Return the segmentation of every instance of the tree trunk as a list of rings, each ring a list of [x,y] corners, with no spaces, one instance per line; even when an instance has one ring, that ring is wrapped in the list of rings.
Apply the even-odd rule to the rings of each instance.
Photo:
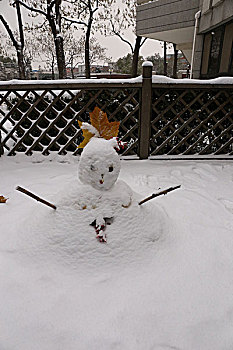
[[[55,34],[54,38],[56,53],[57,62],[59,77],[59,79],[65,79],[67,75],[66,72],[65,59],[63,43],[63,38],[60,36],[56,36]]]
[[[2,15],[0,15],[0,20],[4,26],[7,32],[17,53],[17,60],[19,75],[19,79],[25,79],[25,65],[23,53],[24,45],[24,41],[23,41],[19,43],[16,39],[13,33],[8,24]],[[21,40],[22,40],[23,33],[20,34]],[[20,21],[19,23],[21,23]]]
[[[167,76],[167,50],[166,41],[164,41],[164,75]]]
[[[90,78],[90,38],[92,22],[92,17],[89,21],[86,34],[85,43],[85,74],[86,78]]]
[[[136,36],[136,40],[133,54],[132,67],[131,72],[131,76],[132,78],[137,77],[138,65],[139,52],[141,44],[142,37],[138,36]]]
[[[72,79],[76,78],[74,76],[74,67],[73,63],[74,59],[73,61],[73,55],[71,58],[71,73]]]
[[[176,44],[173,44],[174,51],[174,55],[173,68],[173,78],[177,78],[177,70],[178,54],[178,50],[176,48]]]
[[[61,16],[60,11],[61,1],[55,1],[54,6],[55,4],[55,16],[53,15],[49,6],[47,8],[47,17],[52,33],[54,40],[56,56],[58,71],[59,75],[59,79],[65,79],[67,75],[66,73],[65,58],[63,40],[63,38],[61,34]],[[48,5],[51,5],[52,0],[47,0]]]
[[[23,79],[22,80],[26,79],[25,68],[25,66],[23,53],[18,47],[17,52],[17,59],[18,65],[19,79]]]
[[[23,54],[24,46],[24,36],[22,19],[20,7],[19,2],[16,0],[15,2],[17,14],[18,24],[20,39],[20,44],[17,43],[17,48],[16,46],[18,62],[19,79],[26,79],[26,63],[24,59],[24,52]]]
[[[54,56],[52,56],[51,69],[52,76],[52,80],[55,80],[54,63],[55,59],[54,60]]]

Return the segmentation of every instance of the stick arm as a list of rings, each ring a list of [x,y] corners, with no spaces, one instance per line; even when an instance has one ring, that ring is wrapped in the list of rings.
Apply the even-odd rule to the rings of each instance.
[[[29,191],[19,186],[17,186],[16,189],[17,190],[23,193],[40,202],[54,209],[55,210],[58,208],[53,204],[43,199]]]
[[[157,193],[154,193],[150,196],[144,199],[137,204],[141,205],[150,200],[154,198],[162,195],[166,195],[168,193],[181,187],[181,185],[179,185],[177,186],[168,188],[168,189],[161,191]]]

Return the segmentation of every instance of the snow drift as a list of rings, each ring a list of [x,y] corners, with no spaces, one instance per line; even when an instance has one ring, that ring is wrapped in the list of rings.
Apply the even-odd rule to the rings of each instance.
[[[17,156],[0,158],[1,175],[0,192],[10,199],[0,206],[1,225],[0,230],[0,327],[0,349],[16,350],[52,350],[57,349],[82,350],[137,349],[231,350],[233,346],[233,203],[233,165],[230,160],[206,161],[153,161],[123,161],[120,178],[130,185],[134,193],[132,206],[118,209],[113,224],[107,227],[108,244],[101,244],[96,240],[94,228],[90,226],[86,211],[75,210],[77,182],[77,158],[61,158],[57,162],[50,157],[42,158]],[[56,212],[15,191],[16,185],[22,185],[59,206]],[[149,202],[139,208],[136,202],[157,190],[181,183],[182,189]]]

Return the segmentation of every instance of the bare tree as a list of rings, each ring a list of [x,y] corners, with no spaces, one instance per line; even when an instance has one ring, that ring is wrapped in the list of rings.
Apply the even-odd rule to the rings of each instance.
[[[40,26],[35,26],[31,25],[26,28],[29,38],[30,36],[30,41],[27,45],[28,50],[30,50],[31,55],[33,58],[38,57],[40,61],[40,62],[44,63],[45,67],[49,69],[51,71],[52,79],[54,81],[55,77],[56,55],[55,46],[50,44],[53,42],[53,35],[52,35],[50,27]]]
[[[84,37],[78,39],[77,41],[76,36],[77,34],[75,29],[73,28],[72,30],[66,31],[65,39],[64,44],[65,53],[66,61],[66,67],[70,67],[71,75],[73,79],[75,78],[74,71],[75,68],[80,61],[82,61],[82,53],[84,49]]]
[[[118,7],[117,9],[113,9],[113,11],[107,19],[105,15],[102,19],[106,22],[104,30],[106,35],[114,35],[118,37],[122,42],[127,43],[130,49],[133,59],[132,58],[131,76],[135,78],[138,74],[138,65],[139,55],[140,49],[144,43],[145,43],[146,39],[136,35],[136,0],[122,0],[122,6]],[[126,40],[125,31],[130,28],[135,34],[135,40],[133,45],[127,38]]]
[[[65,1],[70,3],[70,7],[69,5],[64,12],[65,14],[63,18],[71,25],[80,25],[82,29],[85,34],[85,58],[84,56],[85,64],[85,74],[86,78],[90,78],[90,62],[91,56],[90,58],[91,44],[91,36],[93,35],[94,31],[99,29],[100,23],[99,18],[101,17],[101,13],[109,13],[111,7],[115,2],[115,0],[84,0],[80,1],[70,0]]]
[[[44,17],[44,21],[48,23],[51,31],[55,47],[56,56],[59,75],[59,78],[62,79],[66,78],[66,74],[65,59],[64,49],[63,38],[61,30],[62,22],[61,24],[62,18],[62,0],[48,0],[44,1],[34,0],[27,0],[23,1],[21,0],[17,0],[19,3],[32,13],[36,15],[41,15]]]
[[[90,41],[90,64],[91,64],[97,61],[111,61],[112,58],[106,55],[106,48],[102,47],[99,43],[96,38],[92,37]]]
[[[86,42],[85,36],[81,36],[81,37],[78,41],[74,39],[74,37],[69,40],[66,41],[66,46],[65,44],[67,56],[66,61],[68,66],[69,65],[70,66],[72,78],[74,78],[74,69],[78,64],[79,63],[85,61],[85,40]],[[91,36],[89,43],[89,64],[91,68],[91,64],[97,61],[110,61],[110,57],[107,57],[106,52],[106,48],[102,47],[99,43],[96,38],[92,37]]]
[[[18,69],[19,75],[19,79],[26,79],[25,63],[24,56],[24,47],[25,45],[24,34],[20,4],[19,0],[15,0],[14,5],[15,9],[16,9],[18,25],[18,34],[19,38],[18,38],[16,33],[12,31],[8,23],[2,15],[0,15],[0,20],[5,28],[14,47],[16,51],[17,55]]]
[[[64,15],[64,19],[69,23],[69,26],[73,24],[77,24],[82,26],[83,30],[85,33],[85,72],[86,78],[90,78],[90,40],[92,27],[94,19],[94,15],[98,8],[99,4],[98,0],[82,0],[77,3],[71,0],[70,5],[66,10]]]

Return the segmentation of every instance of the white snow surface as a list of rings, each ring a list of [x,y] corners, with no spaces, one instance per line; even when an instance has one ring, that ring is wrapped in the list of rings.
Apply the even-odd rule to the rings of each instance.
[[[28,157],[18,155],[14,157],[0,157],[0,194],[10,198],[6,204],[0,204],[0,350],[7,350],[123,350],[178,350],[232,350],[233,344],[233,162],[229,160],[173,160],[122,160],[120,178],[134,190],[131,207],[116,209],[113,223],[107,227],[107,245],[96,241],[94,228],[89,225],[90,211],[76,209],[77,193],[81,185],[77,179],[78,157],[43,157],[35,155]],[[14,190],[18,184],[57,205],[56,211]],[[138,206],[138,201],[156,191],[181,184],[180,189]]]
[[[131,84],[138,83],[142,83],[142,76],[128,79],[109,79],[105,78],[99,79],[72,79],[52,80],[48,81],[42,80],[18,80],[16,79],[8,81],[0,81],[0,87],[6,85],[13,86],[17,85],[21,87],[28,85],[28,84],[33,85],[55,85],[60,84],[64,85],[69,84],[81,84],[92,83],[90,84],[97,83],[95,84],[104,83],[108,84],[117,83],[121,84],[128,83],[126,84],[133,83]],[[233,77],[220,77],[212,79],[200,80],[202,79],[175,79],[161,75],[152,75],[152,83],[165,84],[199,84],[203,85],[210,84],[216,85],[221,84],[233,84]],[[145,64],[147,67],[149,65],[149,61],[146,61]]]
[[[142,67],[149,66],[153,67],[153,63],[150,61],[144,61],[142,65]]]

